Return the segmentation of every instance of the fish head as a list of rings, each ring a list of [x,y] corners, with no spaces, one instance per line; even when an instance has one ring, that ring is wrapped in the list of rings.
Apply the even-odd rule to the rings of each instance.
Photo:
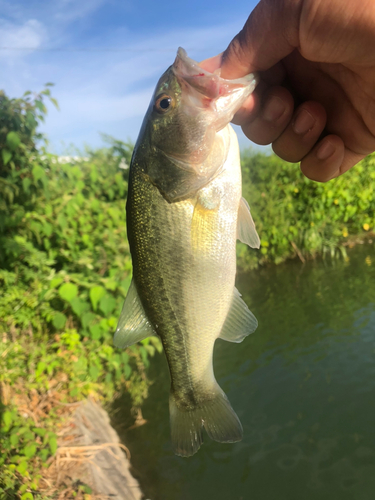
[[[183,49],[179,48],[175,61],[160,78],[147,111],[136,148],[141,147],[143,154],[147,154],[147,174],[168,201],[172,202],[181,200],[193,195],[216,175],[224,163],[229,147],[224,138],[219,133],[232,119],[235,113],[254,89],[257,81],[253,74],[237,80],[225,80],[220,77],[219,71],[211,73],[200,67],[198,63],[189,58]]]

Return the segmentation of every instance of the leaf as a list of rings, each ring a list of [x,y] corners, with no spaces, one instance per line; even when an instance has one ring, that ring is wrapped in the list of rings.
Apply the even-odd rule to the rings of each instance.
[[[6,137],[6,144],[11,151],[15,151],[18,147],[21,141],[21,140],[17,132],[12,131],[8,133]]]
[[[49,222],[44,221],[43,226],[43,230],[44,234],[48,237],[50,237],[53,232],[53,228],[52,224],[47,223]]]
[[[90,297],[92,304],[94,310],[98,309],[97,308],[98,303],[103,296],[104,296],[106,292],[103,286],[95,286],[94,287],[90,289]]]
[[[56,435],[52,435],[49,439],[48,443],[52,454],[54,455],[56,453],[57,449],[57,439]]]
[[[41,112],[45,114],[47,111],[45,106],[41,100],[35,100],[35,104],[36,108],[38,108]],[[42,116],[39,117],[42,118]]]
[[[84,329],[86,329],[90,323],[91,323],[96,319],[96,315],[91,312],[86,312],[88,313],[83,314],[81,318],[81,322]]]
[[[29,177],[24,177],[22,180],[22,186],[25,193],[29,193],[29,189],[31,184],[31,181]]]
[[[79,317],[80,317],[86,312],[90,309],[90,307],[89,303],[83,300],[78,297],[75,297],[70,303],[71,306],[74,313]]]
[[[121,287],[124,291],[126,294],[130,286],[132,278],[133,277],[129,276],[127,278],[121,281]]]
[[[50,101],[53,103],[57,110],[60,110],[58,102],[55,98],[50,97]]]
[[[26,473],[28,465],[27,461],[23,460],[17,467],[17,471],[22,475],[24,475]]]
[[[89,329],[91,334],[91,338],[94,340],[96,340],[100,339],[102,335],[102,331],[100,325],[98,324],[96,324],[89,327]]]
[[[34,497],[31,492],[27,492],[22,495],[21,496],[21,500],[33,500],[34,498]]]
[[[100,310],[104,313],[105,316],[107,316],[113,311],[116,306],[116,301],[113,296],[109,294],[106,294],[101,298],[99,306]]]
[[[40,361],[37,366],[36,373],[35,371],[35,376],[37,377],[46,369],[47,365],[44,361]]]
[[[52,323],[55,328],[59,330],[64,328],[65,324],[66,324],[67,318],[63,313],[57,312],[54,316]]]
[[[153,336],[154,337],[150,337],[150,341],[153,345],[156,348],[157,352],[162,353],[163,349],[162,343],[159,337]]]
[[[10,427],[13,420],[13,416],[12,412],[8,411],[4,411],[2,418],[5,431],[9,430]]]
[[[20,486],[19,491],[19,493],[23,493],[26,492],[27,488],[28,490],[28,485],[26,484],[22,484],[24,485]]]
[[[11,445],[14,447],[16,447],[19,442],[19,436],[16,434],[11,434],[10,439]]]
[[[43,428],[34,428],[33,430],[35,434],[40,435],[38,436],[44,437],[47,431]]]
[[[57,218],[57,221],[62,229],[65,229],[67,226],[67,220],[62,213],[60,213]]]
[[[149,362],[146,349],[144,347],[140,347],[139,350],[144,364],[147,368],[149,366]]]
[[[33,166],[32,173],[35,182],[36,182],[41,179],[45,176],[45,172],[43,168],[39,165],[37,164]]]
[[[31,129],[35,128],[37,124],[37,122],[32,112],[31,111],[27,111],[26,116],[26,125]]]
[[[24,447],[23,452],[24,455],[28,458],[30,458],[34,456],[36,452],[37,446],[33,443],[30,444]]]
[[[12,157],[12,153],[8,150],[9,149],[3,148],[1,154],[2,152],[2,158],[4,166],[9,162]]]
[[[65,283],[59,288],[58,292],[60,296],[62,299],[68,301],[66,302],[71,302],[78,294],[78,286],[72,283]]]
[[[87,371],[87,365],[88,365],[86,357],[81,356],[76,362],[73,367],[74,371],[77,373],[82,373],[82,372],[86,373]]]
[[[50,288],[52,289],[56,288],[64,281],[62,277],[54,277],[50,282]]]
[[[132,372],[132,370],[130,366],[131,365],[126,364],[124,367],[124,374],[126,379],[128,379],[130,376]]]
[[[38,454],[42,461],[45,461],[47,458],[49,454],[49,453],[48,449],[42,449]]]
[[[85,493],[89,495],[93,494],[92,493],[92,489],[88,486],[89,485],[84,484],[80,485],[80,489]]]
[[[28,428],[27,432],[24,433],[23,437],[24,441],[34,441],[35,437],[34,433]]]
[[[89,369],[89,374],[91,379],[95,382],[96,382],[99,376],[100,372],[99,368],[96,366],[95,365],[91,365]]]

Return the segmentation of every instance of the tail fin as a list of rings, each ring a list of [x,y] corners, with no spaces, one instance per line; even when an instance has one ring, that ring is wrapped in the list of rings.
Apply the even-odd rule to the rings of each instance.
[[[217,384],[214,398],[203,402],[195,409],[188,411],[178,409],[173,393],[171,391],[169,404],[170,410],[171,436],[175,454],[184,457],[191,456],[197,452],[203,441],[203,437],[202,432],[204,427],[210,438],[216,441],[224,443],[233,443],[241,440],[243,435],[242,426],[236,414],[232,408],[227,397]]]

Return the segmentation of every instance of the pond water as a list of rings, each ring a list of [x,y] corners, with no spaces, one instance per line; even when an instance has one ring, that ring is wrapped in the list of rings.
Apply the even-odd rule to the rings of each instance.
[[[169,376],[164,354],[153,358],[149,373],[153,383],[149,396],[142,409],[146,424],[137,428],[125,429],[131,425],[120,416],[128,413],[128,401],[118,400],[113,409],[113,423],[132,454],[132,464],[147,499],[156,500],[373,500],[375,496],[375,248],[369,245],[360,245],[350,251],[348,261],[314,261],[302,265],[298,260],[252,272],[238,277],[238,288],[259,322],[258,330],[238,345],[217,340],[214,355],[215,372],[219,383],[228,396],[243,425],[245,435],[241,443],[221,444],[206,439],[198,453],[189,459],[175,456],[171,450],[168,412]]]

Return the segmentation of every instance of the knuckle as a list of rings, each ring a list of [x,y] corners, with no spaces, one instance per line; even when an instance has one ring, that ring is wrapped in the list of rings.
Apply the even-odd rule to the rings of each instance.
[[[237,67],[242,69],[247,73],[248,59],[247,52],[248,48],[246,42],[246,35],[243,29],[231,42],[226,50],[223,55],[223,61]]]

